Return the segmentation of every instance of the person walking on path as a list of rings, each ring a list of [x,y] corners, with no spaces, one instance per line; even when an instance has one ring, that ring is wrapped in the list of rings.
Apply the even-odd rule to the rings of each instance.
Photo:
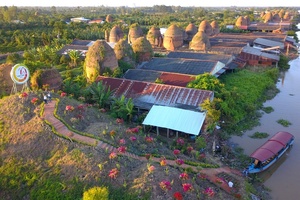
[[[44,93],[43,99],[45,104],[48,104],[47,97],[46,93],[45,95]]]
[[[51,93],[49,91],[47,94],[48,101],[51,102],[52,98],[51,100]]]

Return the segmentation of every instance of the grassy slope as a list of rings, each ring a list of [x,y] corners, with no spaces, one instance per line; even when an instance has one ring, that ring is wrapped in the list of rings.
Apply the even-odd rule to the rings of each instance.
[[[166,168],[150,161],[148,163],[123,157],[121,156],[114,160],[109,160],[108,156],[110,152],[86,146],[60,138],[52,132],[50,127],[43,122],[37,115],[40,111],[40,106],[38,103],[37,108],[29,101],[34,97],[38,97],[38,94],[31,94],[27,100],[19,99],[17,95],[11,96],[0,100],[1,113],[0,114],[0,153],[1,157],[0,162],[0,196],[8,199],[81,199],[84,191],[93,186],[109,186],[110,190],[110,199],[137,199],[137,194],[139,199],[161,199],[165,198],[164,193],[159,187],[159,182],[163,180],[168,180],[173,183],[172,190],[167,193],[168,198],[172,196],[174,192],[179,191],[183,193],[181,184],[183,182],[178,178],[182,170],[171,167]],[[199,179],[196,174],[189,173],[190,178],[187,182],[191,183],[195,191],[185,194],[185,198],[194,199],[200,197],[204,198],[202,193],[206,187],[216,187],[207,181]],[[109,171],[116,167],[120,172],[115,180],[110,180],[108,176]],[[229,199],[233,197],[220,190],[213,199]],[[120,125],[118,133],[122,136],[125,132],[126,126]],[[147,164],[155,166],[156,170],[151,174],[147,169]],[[75,105],[80,103],[74,102],[71,100],[66,103]],[[156,147],[160,150],[159,147],[162,143],[155,142]],[[144,140],[138,142],[145,148]],[[90,120],[97,116],[89,116]],[[105,117],[105,115],[98,113],[99,116]],[[61,114],[61,118],[68,115]],[[64,103],[60,109],[64,109]],[[146,194],[150,191],[150,197]],[[144,136],[135,135],[139,138]],[[100,130],[98,134],[104,132]]]

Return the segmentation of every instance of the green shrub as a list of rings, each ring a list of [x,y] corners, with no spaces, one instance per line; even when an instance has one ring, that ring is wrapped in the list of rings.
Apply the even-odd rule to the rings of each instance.
[[[288,121],[283,119],[279,119],[278,121],[277,119],[277,123],[281,124],[282,126],[287,127],[290,125],[292,125],[292,123]]]
[[[273,107],[269,106],[267,107],[263,107],[262,110],[266,113],[270,113],[274,111]]]
[[[106,187],[94,187],[84,192],[83,196],[83,200],[108,200],[109,194],[108,188]]]
[[[256,138],[262,139],[260,138],[265,138],[269,136],[269,134],[264,132],[256,132],[252,135],[248,137],[253,138],[257,139]]]

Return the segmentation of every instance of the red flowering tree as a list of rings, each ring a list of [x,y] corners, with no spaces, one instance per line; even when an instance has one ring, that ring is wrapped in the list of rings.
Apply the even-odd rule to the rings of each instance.
[[[191,184],[189,183],[183,183],[182,185],[184,192],[188,192],[193,190],[193,188]]]
[[[164,180],[159,183],[160,188],[166,192],[172,189],[171,183],[168,181]]]
[[[183,195],[179,192],[175,192],[173,196],[175,200],[183,200]]]
[[[108,176],[112,179],[116,179],[117,176],[119,172],[117,168],[115,168],[111,170],[110,171]]]

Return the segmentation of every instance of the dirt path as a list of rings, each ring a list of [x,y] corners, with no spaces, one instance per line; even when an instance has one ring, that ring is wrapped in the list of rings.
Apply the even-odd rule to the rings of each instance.
[[[109,144],[103,142],[96,139],[81,135],[70,130],[58,119],[54,115],[55,105],[56,101],[53,100],[47,104],[44,104],[44,114],[43,118],[55,128],[56,132],[60,135],[73,141],[73,140],[81,143],[93,146],[96,148],[101,148],[110,152],[115,152],[132,158],[141,160],[146,162],[148,160],[145,157],[136,155],[129,152],[119,153],[117,149]],[[224,173],[229,174],[233,176],[242,176],[241,172],[228,168],[230,167],[211,168],[207,168],[199,170],[194,166],[183,164],[179,167],[186,168],[190,168],[197,173],[201,173],[205,174],[208,180],[228,193],[237,193],[239,188],[233,187],[231,188],[225,180],[223,183],[217,183],[216,181],[218,178],[217,174]],[[174,160],[166,160],[167,164],[173,166],[178,166]],[[160,158],[152,157],[150,159],[156,162],[160,162]]]

